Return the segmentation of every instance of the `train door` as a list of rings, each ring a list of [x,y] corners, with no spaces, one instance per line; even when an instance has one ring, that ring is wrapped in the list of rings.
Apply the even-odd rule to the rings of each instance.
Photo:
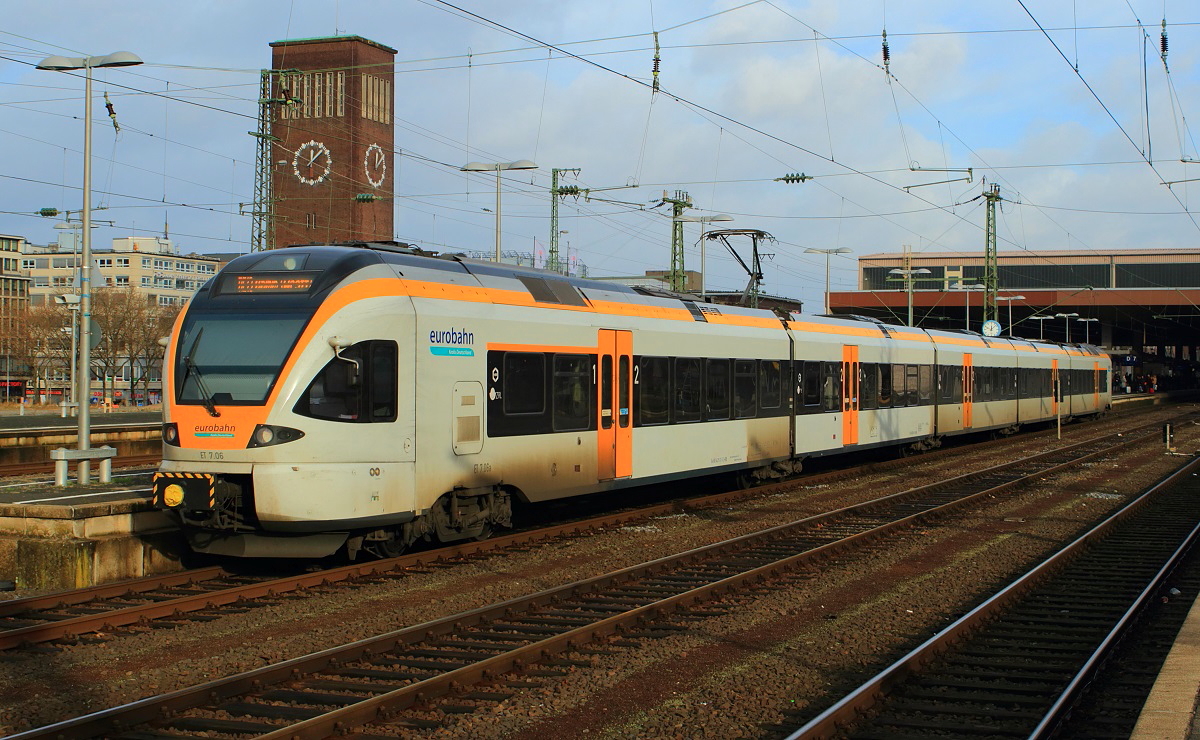
[[[974,374],[973,363],[973,356],[969,353],[964,353],[963,360],[963,428],[967,429],[972,427],[973,393],[974,385],[973,378]]]
[[[598,432],[597,473],[599,480],[628,477],[632,475],[632,426],[631,405],[632,383],[632,331],[600,329],[598,338],[597,397],[597,428]]]
[[[1052,384],[1052,415],[1056,417],[1060,414],[1060,403],[1062,399],[1062,390],[1059,373],[1058,360],[1054,359],[1052,362],[1051,372]]]
[[[1093,410],[1097,411],[1100,410],[1100,396],[1102,385],[1102,378],[1100,364],[1098,361],[1093,361]]]
[[[859,430],[859,413],[860,405],[859,392],[860,388],[859,361],[859,346],[845,345],[843,349],[843,357],[842,380],[843,444],[858,444]]]

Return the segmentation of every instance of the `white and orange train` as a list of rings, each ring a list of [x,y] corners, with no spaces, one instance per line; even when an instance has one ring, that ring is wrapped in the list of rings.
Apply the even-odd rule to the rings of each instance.
[[[195,551],[234,556],[320,557],[339,551],[394,555],[416,541],[477,539],[511,523],[514,499],[532,503],[726,471],[762,480],[795,474],[805,459],[884,446],[937,447],[943,437],[1104,412],[1110,405],[1110,359],[1095,348],[889,325],[867,320],[795,315],[699,302],[693,298],[383,244],[289,248],[240,256],[200,289],[172,330],[165,363],[164,458],[154,486],[155,505],[175,513]]]

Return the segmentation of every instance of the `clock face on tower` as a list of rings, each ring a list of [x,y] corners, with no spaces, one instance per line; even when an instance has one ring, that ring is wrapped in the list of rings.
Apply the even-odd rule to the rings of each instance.
[[[385,153],[381,146],[374,142],[367,150],[364,159],[364,170],[368,181],[372,187],[378,188],[382,186],[386,174],[387,166]]]
[[[294,174],[299,181],[307,185],[316,185],[326,180],[332,171],[332,160],[330,151],[327,146],[313,139],[299,146],[292,161]]]

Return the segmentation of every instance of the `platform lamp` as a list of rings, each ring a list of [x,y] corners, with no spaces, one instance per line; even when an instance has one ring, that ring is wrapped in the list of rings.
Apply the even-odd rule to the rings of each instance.
[[[913,326],[913,281],[916,276],[930,274],[930,270],[926,268],[906,269],[900,269],[899,268],[889,270],[889,274],[897,275],[905,280],[908,300],[908,326]]]
[[[969,316],[970,304],[970,291],[979,290],[985,290],[987,286],[980,284],[972,284],[960,283],[960,288],[964,291],[965,299],[965,329],[970,332],[970,320]]]
[[[1099,322],[1099,318],[1080,318],[1076,320],[1085,324],[1085,344],[1090,344],[1090,323],[1095,322]]]
[[[1037,315],[1033,315],[1028,318],[1039,322],[1039,341],[1044,340],[1043,322],[1047,320],[1051,320],[1055,317],[1049,316]]]
[[[486,172],[495,171],[496,175],[495,239],[495,263],[501,262],[501,172],[509,170],[530,170],[535,169],[539,166],[529,160],[519,160],[514,162],[502,163],[491,163],[471,162],[461,167],[459,171],[470,172]]]
[[[77,396],[79,401],[78,414],[78,448],[81,453],[90,449],[90,367],[91,288],[90,281],[91,249],[91,230],[92,68],[101,68],[135,66],[144,63],[137,55],[127,51],[118,51],[103,56],[75,57],[51,56],[44,59],[36,66],[38,70],[64,71],[84,70],[85,86],[82,228],[81,262],[84,267],[80,272],[80,324],[85,335],[78,348],[78,361]],[[80,485],[90,484],[90,459],[80,454],[78,461],[78,481]]]
[[[1075,318],[1079,316],[1079,314],[1075,312],[1069,313],[1056,313],[1054,318],[1063,318],[1066,334],[1065,342],[1069,344],[1070,342],[1070,335],[1069,322],[1071,318]]]
[[[825,255],[825,277],[824,300],[824,313],[830,314],[829,298],[830,286],[830,255],[851,253],[853,249],[839,248],[828,249],[810,248],[805,249],[805,253],[817,253]]]
[[[1021,300],[1025,300],[1025,296],[1021,295],[1012,295],[1010,296],[996,296],[995,301],[1008,301],[1008,335],[1011,336],[1013,331],[1012,304],[1012,301]]]
[[[700,275],[701,297],[706,300],[706,268],[705,261],[707,240],[704,239],[703,224],[715,222],[729,222],[734,220],[732,216],[723,213],[710,216],[697,216],[681,215],[672,220],[682,222],[696,222],[701,224],[702,233],[699,241],[700,251]]]

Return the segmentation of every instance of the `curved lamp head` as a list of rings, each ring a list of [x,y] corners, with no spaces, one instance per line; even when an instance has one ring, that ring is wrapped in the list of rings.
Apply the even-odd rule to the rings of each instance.
[[[93,57],[80,57],[50,56],[40,62],[35,68],[42,70],[65,71],[90,68],[135,66],[143,63],[142,59],[132,52],[124,51],[118,51],[106,55]]]

